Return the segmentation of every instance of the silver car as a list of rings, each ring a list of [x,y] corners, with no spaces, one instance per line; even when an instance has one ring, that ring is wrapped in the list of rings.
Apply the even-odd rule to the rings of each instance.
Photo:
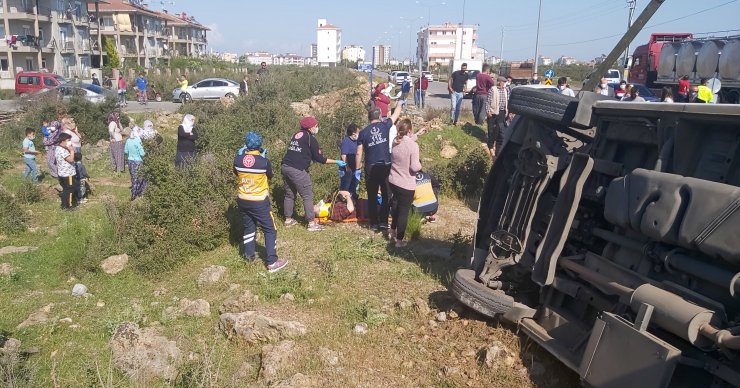
[[[189,86],[184,90],[177,88],[173,91],[172,96],[173,101],[185,102],[189,102],[193,100],[216,99],[223,97],[235,98],[239,93],[239,84],[232,80],[220,78],[208,78],[200,81],[194,84]]]

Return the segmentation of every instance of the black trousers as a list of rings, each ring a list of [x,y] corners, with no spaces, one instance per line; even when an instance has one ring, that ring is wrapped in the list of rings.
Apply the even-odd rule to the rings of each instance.
[[[486,110],[487,95],[474,94],[472,104],[475,123],[480,125],[485,122],[487,117]]]
[[[390,184],[391,191],[392,191],[394,200],[393,202],[391,230],[392,229],[396,230],[396,236],[397,240],[403,240],[408,223],[408,219],[412,205],[415,191],[413,190],[409,190]]]
[[[70,209],[75,207],[78,205],[79,181],[76,176],[70,176],[68,177],[58,177],[59,182],[62,188],[62,193],[60,194],[61,204],[61,209]]]
[[[487,124],[488,134],[487,145],[489,149],[493,147],[494,143],[496,146],[496,151],[499,152],[502,146],[503,140],[503,130],[505,126],[506,116],[506,112],[502,110],[497,113],[499,114],[487,118]]]
[[[366,189],[368,196],[368,215],[370,225],[383,225],[387,226],[390,207],[390,190],[388,182],[388,178],[392,165],[376,164],[368,167],[366,171]],[[380,190],[382,202],[379,208],[377,202],[377,195]]]

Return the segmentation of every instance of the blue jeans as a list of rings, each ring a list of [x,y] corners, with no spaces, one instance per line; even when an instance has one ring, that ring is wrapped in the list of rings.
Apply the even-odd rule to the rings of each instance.
[[[30,158],[24,157],[25,167],[23,175],[24,177],[28,177],[30,175],[33,183],[38,183],[38,169],[34,158]]]
[[[424,90],[416,90],[414,96],[414,101],[417,108],[419,107],[423,108],[425,104],[425,99],[426,91]]]
[[[349,192],[352,196],[353,199],[357,199],[358,194],[357,189],[359,182],[356,178],[354,174],[355,170],[353,168],[350,173],[343,170],[344,174],[340,174],[340,190],[344,190]]]
[[[463,100],[464,93],[460,92],[453,92],[450,94],[451,108],[451,123],[456,124],[459,118],[461,108]]]

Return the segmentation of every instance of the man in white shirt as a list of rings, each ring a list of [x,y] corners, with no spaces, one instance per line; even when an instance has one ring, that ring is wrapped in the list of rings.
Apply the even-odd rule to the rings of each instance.
[[[567,83],[567,78],[565,77],[560,77],[558,80],[558,90],[559,88],[561,94],[566,95],[571,97],[575,97],[575,93],[574,92],[569,86]]]

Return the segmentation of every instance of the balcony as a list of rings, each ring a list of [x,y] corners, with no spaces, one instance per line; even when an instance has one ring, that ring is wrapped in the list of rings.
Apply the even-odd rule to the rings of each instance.
[[[68,40],[64,40],[60,41],[60,49],[63,53],[67,53],[74,52],[75,50],[75,44],[73,40],[69,39]]]
[[[29,1],[25,2],[14,1],[12,2],[8,2],[7,6],[8,8],[8,19],[28,19],[32,20],[35,19],[35,8],[33,2]]]

